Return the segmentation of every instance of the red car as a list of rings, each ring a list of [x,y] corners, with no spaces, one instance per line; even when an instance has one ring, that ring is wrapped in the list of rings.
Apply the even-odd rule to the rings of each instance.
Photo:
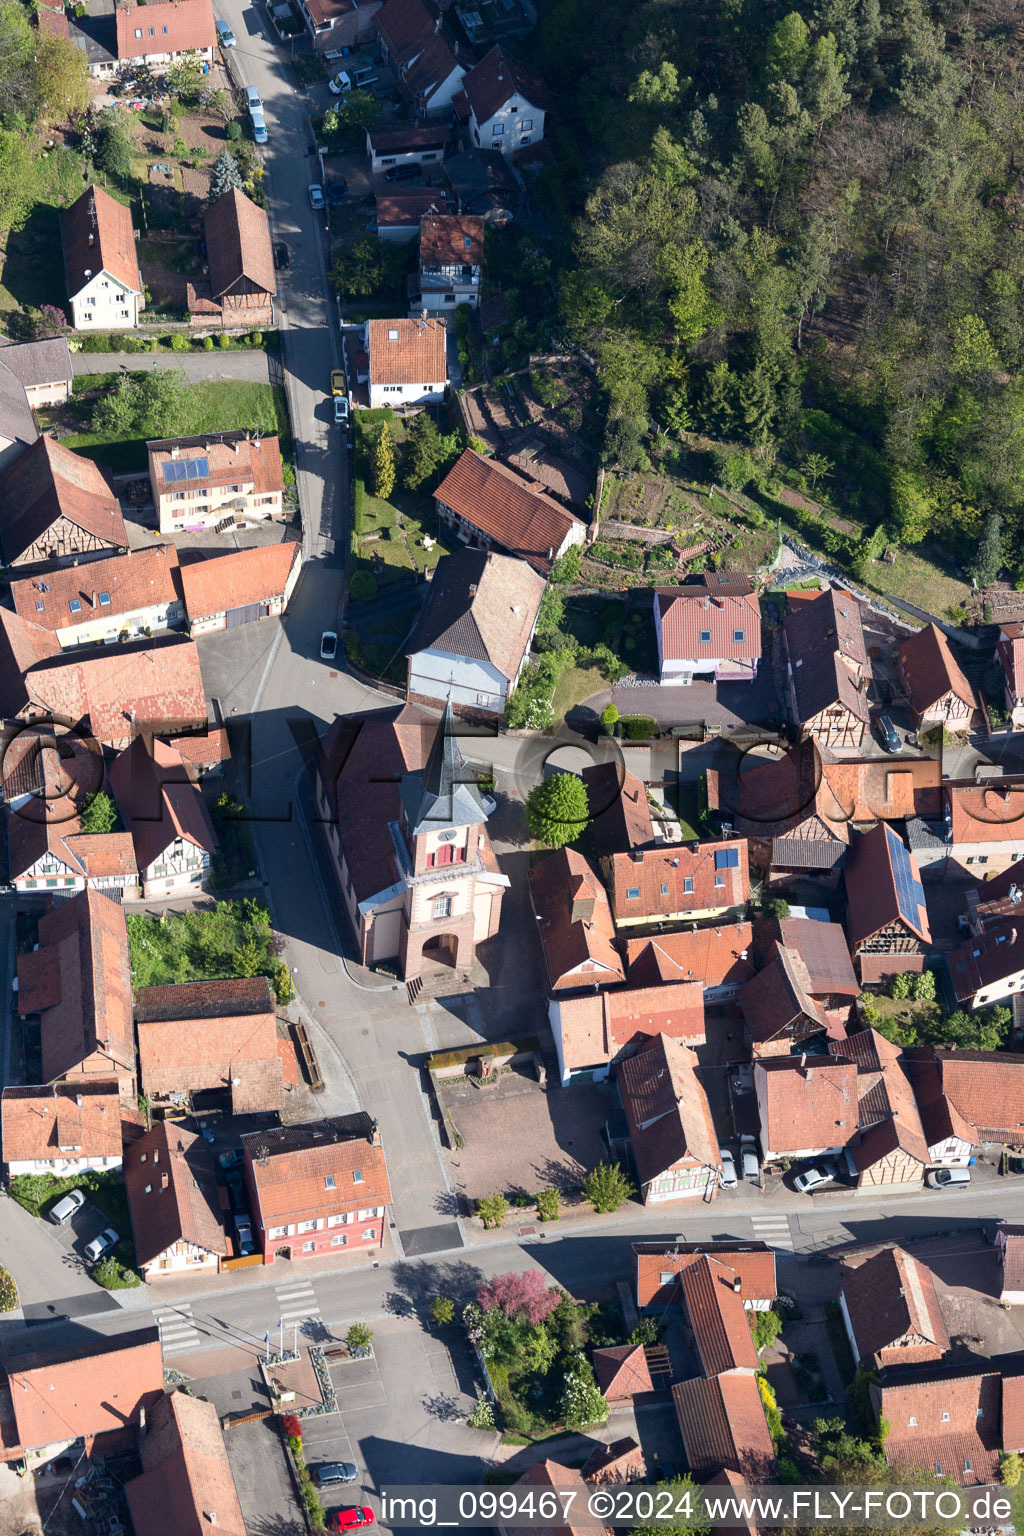
[[[352,1506],[338,1509],[331,1514],[328,1524],[330,1530],[345,1531],[372,1525],[374,1521],[374,1515],[371,1509],[367,1507]]]

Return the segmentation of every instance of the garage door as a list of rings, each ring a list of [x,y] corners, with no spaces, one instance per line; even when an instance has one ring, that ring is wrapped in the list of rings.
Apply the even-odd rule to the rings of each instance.
[[[260,607],[259,603],[255,603],[231,609],[226,611],[226,627],[234,627],[259,619]]]

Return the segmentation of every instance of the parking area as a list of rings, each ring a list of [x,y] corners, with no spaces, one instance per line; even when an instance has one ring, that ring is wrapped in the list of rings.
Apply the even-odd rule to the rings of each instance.
[[[514,1072],[501,1076],[493,1086],[477,1088],[466,1078],[445,1086],[443,1104],[465,1145],[446,1153],[453,1185],[469,1201],[500,1191],[523,1189],[532,1193],[545,1186],[555,1186],[569,1195],[577,1190],[581,1175],[608,1155],[601,1132],[613,1111],[612,1092],[608,1084],[579,1085],[568,1094],[555,1085],[548,1091]]]
[[[230,1428],[225,1436],[229,1460],[241,1507],[245,1528],[249,1532],[273,1532],[273,1536],[304,1536],[306,1528],[296,1501],[294,1487],[279,1432],[271,1419]]]

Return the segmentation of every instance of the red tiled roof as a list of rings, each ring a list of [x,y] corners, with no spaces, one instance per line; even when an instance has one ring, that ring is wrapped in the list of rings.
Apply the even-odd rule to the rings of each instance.
[[[443,319],[371,319],[367,324],[370,385],[393,385],[444,384],[447,380],[446,341],[446,327]]]
[[[573,849],[563,848],[551,854],[529,871],[530,890],[552,990],[607,984],[625,980],[622,963],[615,946],[611,912],[604,886],[590,863]]]
[[[640,1182],[643,1186],[674,1167],[691,1164],[717,1171],[721,1164],[721,1156],[706,1094],[697,1074],[695,1054],[680,1040],[658,1033],[635,1054],[619,1064],[617,1075]]]
[[[559,999],[563,1063],[570,1072],[612,1060],[624,1049],[660,1034],[684,1041],[689,1045],[703,1044],[705,1037],[703,987],[698,981],[637,989],[616,990]]]
[[[463,88],[478,123],[483,124],[504,106],[517,92],[532,105],[540,110],[548,110],[551,102],[550,95],[540,79],[521,63],[496,44],[466,76],[463,82]]]
[[[64,875],[95,879],[106,875],[134,879],[138,869],[131,838],[125,833],[83,834],[79,812],[88,797],[103,786],[103,758],[89,751],[78,736],[45,727],[27,727],[13,738],[3,756],[4,790],[9,800],[16,800],[29,793],[35,797],[19,805],[8,821],[8,855],[11,880],[25,877],[49,853],[64,867]],[[63,878],[58,870],[50,878]]]
[[[254,977],[143,988],[138,991],[136,1005],[140,1079],[145,1093],[158,1097],[177,1090],[191,1092],[230,1087],[236,1113],[281,1109],[284,1097],[282,1071],[277,1045],[275,1004],[265,977]]]
[[[11,591],[17,613],[25,620],[52,632],[150,608],[166,608],[178,600],[178,555],[174,546],[157,546],[70,567],[48,571],[43,575],[12,582]],[[78,611],[72,611],[71,602],[79,603]],[[101,604],[100,593],[109,600]]]
[[[696,1480],[725,1469],[741,1473],[748,1485],[768,1484],[777,1480],[776,1460],[755,1375],[738,1373],[708,1378],[696,1378],[673,1385],[672,1396],[690,1472]]]
[[[726,985],[740,985],[754,975],[754,968],[747,956],[751,947],[752,928],[750,923],[735,923],[699,928],[695,931],[666,933],[651,937],[630,938],[626,945],[626,961],[630,981],[635,985],[648,986],[670,981],[700,981],[707,990]]]
[[[422,0],[386,0],[385,4],[373,15],[373,24],[389,50],[395,58],[402,59],[414,49],[423,45],[434,33],[434,17]]]
[[[1018,696],[1024,693],[1024,622],[1016,621],[1001,624],[998,645],[998,650],[1010,678],[1012,692]]]
[[[640,1343],[594,1349],[592,1357],[597,1385],[608,1401],[619,1401],[632,1398],[636,1394],[653,1391],[653,1386],[644,1348]]]
[[[613,855],[608,863],[610,895],[617,924],[637,920],[650,921],[713,909],[744,906],[749,899],[750,889],[747,840],[733,839],[699,844],[696,848],[674,846]]]
[[[377,228],[419,228],[422,216],[429,211],[445,212],[446,198],[445,190],[434,187],[422,187],[406,190],[379,190],[375,195]]]
[[[810,978],[801,956],[781,945],[776,945],[776,956],[741,989],[738,1000],[748,1032],[755,1045],[766,1043],[788,1033],[795,1039],[804,1038],[828,1026],[829,1021],[824,1006],[810,996]]]
[[[35,442],[5,468],[0,477],[0,504],[4,509],[0,526],[0,547],[7,565],[17,561],[62,518],[88,533],[113,551],[127,548],[128,541],[119,504],[98,467],[91,461],[81,457],[46,435]]]
[[[971,937],[947,955],[947,963],[957,1001],[962,1003],[968,1001],[981,991],[1014,976],[1024,968],[1024,914],[1020,921],[1011,920],[989,927],[984,933]]]
[[[465,214],[432,214],[424,213],[420,225],[420,265],[463,266],[481,266],[484,259],[484,222],[482,218]]]
[[[123,907],[96,891],[85,890],[41,917],[38,930],[39,950],[18,957],[19,1012],[41,1014],[42,1072],[47,1081],[76,1073],[84,1062],[99,1054],[109,1062],[108,1071],[134,1075],[135,1061],[128,940]]]
[[[710,1377],[734,1370],[757,1371],[759,1362],[740,1291],[741,1283],[735,1272],[717,1258],[703,1254],[680,1272],[680,1286],[684,1309],[689,1321],[703,1374]]]
[[[604,1528],[589,1522],[584,1517],[581,1523],[574,1523],[572,1517],[573,1506],[581,1512],[586,1511],[587,1489],[580,1472],[548,1459],[532,1463],[513,1486],[542,1490],[553,1488],[575,1492],[575,1500],[569,1506],[569,1517],[561,1524],[555,1516],[552,1525],[519,1527],[503,1523],[502,1529],[506,1536],[527,1536],[527,1532],[542,1536],[611,1536],[610,1528]],[[566,1507],[560,1500],[558,1508]]]
[[[775,1253],[763,1242],[738,1243],[708,1242],[699,1244],[657,1244],[637,1243],[633,1245],[636,1261],[637,1305],[642,1308],[651,1305],[667,1306],[675,1294],[679,1274],[704,1254],[709,1254],[739,1277],[741,1301],[748,1304],[774,1300],[777,1295]],[[663,1281],[662,1275],[671,1277]]]
[[[1024,1290],[1024,1226],[1014,1225],[1002,1220],[998,1225],[997,1232],[1004,1236],[1003,1257],[1001,1272],[1001,1290],[1006,1291]]]
[[[435,499],[509,552],[527,559],[545,574],[572,528],[581,522],[545,494],[537,491],[507,467],[467,449],[462,454],[435,492]]]
[[[707,658],[747,659],[760,657],[762,653],[760,611],[757,596],[750,592],[739,595],[714,593],[701,586],[656,589],[654,602],[661,621],[663,657],[667,660],[685,660]]]
[[[74,298],[90,280],[89,276],[102,270],[129,290],[141,296],[143,288],[138,262],[130,207],[119,202],[98,186],[92,185],[69,207],[60,212],[60,221],[68,295]],[[211,0],[190,0],[190,4],[206,8],[212,18]],[[131,12],[118,10],[119,27]],[[171,7],[155,4],[146,11],[157,12]]]
[[[85,724],[99,743],[116,744],[132,736],[135,731],[148,729],[164,734],[206,724],[206,702],[195,643],[183,637],[172,636],[120,646],[71,651],[36,665],[25,677],[31,702],[61,718]]]
[[[811,602],[805,603],[786,615],[784,626],[799,720],[804,723],[812,720],[824,709],[839,704],[864,723],[870,718],[865,688],[859,680],[869,673],[859,602],[849,594],[831,588]]]
[[[235,290],[250,293],[256,290],[272,295],[276,293],[276,282],[267,214],[237,188],[232,188],[206,210],[204,229],[207,245],[210,289],[215,299]],[[151,8],[160,9],[146,3],[146,14]],[[195,5],[198,0],[188,0],[189,7]]]
[[[1006,1451],[1024,1451],[1024,1375],[1012,1374],[1004,1370],[1002,1382],[1001,1423],[1002,1433],[1002,1448]]]
[[[830,838],[845,846],[850,840],[848,817],[827,782],[814,739],[806,738],[795,747],[782,752],[773,762],[751,753],[744,758],[738,776],[712,768],[707,771],[709,808],[720,811],[733,825],[737,835],[762,839],[778,839],[792,833],[800,838]]]
[[[862,1172],[898,1148],[923,1165],[929,1163],[928,1146],[914,1091],[902,1059],[902,1051],[873,1029],[867,1029],[829,1043],[830,1052],[854,1060],[858,1070],[858,1122],[862,1132],[861,1141],[850,1150],[857,1171]]]
[[[597,856],[623,852],[650,844],[655,840],[651,811],[644,783],[616,761],[592,765],[583,770],[581,776],[587,791],[589,813],[591,817],[591,835]]]
[[[117,56],[119,60],[140,59],[148,55],[212,49],[217,41],[211,0],[152,0],[144,6],[119,8],[116,12],[117,32]]]
[[[759,1104],[762,1108],[761,1140],[765,1156],[783,1156],[806,1149],[820,1150],[844,1146],[858,1135],[856,1064],[842,1058],[809,1057],[803,1060],[793,1056],[754,1061],[754,1078]]]
[[[109,780],[125,825],[132,836],[139,868],[144,871],[178,838],[210,854],[217,846],[217,837],[200,791],[192,781],[188,770],[176,750],[161,740],[139,735],[110,765]]]
[[[941,1050],[926,1046],[906,1053],[930,1146],[951,1133],[976,1144],[989,1141],[1015,1145],[1024,1141],[1024,1056],[998,1052]]]
[[[954,847],[958,844],[1011,843],[1024,840],[1024,782],[1019,778],[996,779],[977,785],[948,784],[944,786],[951,815],[951,834]]]
[[[205,460],[209,471],[205,476],[188,480],[190,490],[228,486],[238,482],[252,487],[252,494],[268,494],[283,491],[283,475],[279,441],[276,435],[263,436],[258,439],[244,430],[180,438],[148,441],[147,446],[151,482],[156,498],[167,494],[166,466],[195,450],[193,460]]]
[[[942,814],[942,765],[939,759],[908,759],[896,765],[888,761],[871,760],[822,763],[821,773],[838,804],[853,824],[881,820],[897,820],[912,816],[934,818]]]
[[[974,692],[954,656],[946,636],[934,623],[929,623],[900,644],[898,652],[910,690],[912,707],[918,715],[925,712],[950,692],[973,709],[975,705]]]
[[[786,947],[799,953],[807,970],[811,996],[857,997],[860,991],[851,960],[844,930],[840,924],[818,921],[814,919],[788,917],[779,921],[777,925],[780,940]]]
[[[246,1536],[245,1526],[217,1410],[214,1404],[182,1392],[174,1392],[161,1399],[148,1416],[146,1431],[139,1444],[144,1472],[124,1486],[136,1536],[197,1536],[211,1525],[228,1536]]]
[[[163,1365],[159,1329],[154,1325],[111,1336],[93,1334],[87,1344],[38,1351],[4,1361],[20,1444],[28,1448],[118,1429],[138,1422],[140,1409],[149,1409],[163,1394]]]
[[[122,1148],[120,1104],[116,1079],[72,1083],[55,1083],[45,1087],[6,1087],[0,1099],[0,1114],[2,1118],[2,1156],[5,1163],[56,1160],[74,1157],[120,1159]]]
[[[886,823],[879,822],[868,832],[857,837],[851,847],[845,867],[845,881],[848,905],[847,930],[851,945],[855,948],[894,922],[926,946],[932,942],[917,859],[896,832]]]
[[[950,1346],[931,1271],[900,1247],[885,1249],[858,1264],[844,1262],[841,1266],[841,1290],[864,1368],[879,1368],[896,1364],[916,1364],[940,1359]]]
[[[138,1262],[143,1265],[151,1263],[179,1242],[191,1243],[223,1258],[228,1251],[218,1198],[216,1174],[210,1150],[201,1137],[170,1121],[161,1121],[124,1151],[123,1172]]]
[[[199,767],[210,766],[229,760],[231,755],[228,733],[224,727],[208,729],[199,734],[189,735],[179,735],[171,737],[168,744],[173,746],[184,761]]]
[[[950,1477],[962,1485],[998,1481],[998,1449],[1000,1437],[1001,1378],[997,1370],[954,1372],[939,1366],[932,1373],[922,1369],[899,1379],[885,1380],[875,1389],[880,1416],[891,1425],[883,1446],[888,1464],[905,1468],[919,1467],[927,1473]]]
[[[246,1134],[241,1137],[246,1161],[257,1196],[258,1218],[265,1228],[279,1221],[294,1221],[310,1215],[391,1204],[391,1195],[384,1152],[368,1114],[362,1113]]]
[[[238,607],[269,601],[284,594],[295,566],[301,561],[301,545],[295,541],[278,544],[253,547],[210,558],[187,562],[181,569],[180,577],[188,616],[191,622]]]

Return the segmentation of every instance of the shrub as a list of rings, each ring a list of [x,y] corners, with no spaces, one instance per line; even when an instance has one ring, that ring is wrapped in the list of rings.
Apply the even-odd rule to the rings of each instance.
[[[1017,1486],[1020,1482],[1024,1465],[1020,1453],[1012,1452],[1001,1452],[999,1469],[1002,1486]]]
[[[609,735],[612,729],[620,717],[618,709],[613,703],[610,703],[602,710],[600,718],[602,726]]]
[[[117,809],[111,797],[103,791],[99,791],[89,801],[81,813],[81,828],[84,833],[101,835],[112,831],[117,824],[118,816]]]
[[[371,572],[364,570],[357,570],[352,575],[349,585],[349,597],[354,601],[371,598],[376,595],[378,585],[376,577]]]
[[[762,1312],[749,1313],[749,1319],[753,1341],[758,1352],[771,1347],[775,1342],[783,1326],[781,1317],[772,1309]]]
[[[248,334],[247,340],[249,345],[253,347],[262,347],[263,343],[263,335],[261,331],[255,330]]]
[[[20,1304],[16,1284],[12,1277],[6,1269],[0,1268],[0,1313],[8,1312],[17,1309]]]
[[[536,1204],[538,1215],[542,1222],[559,1220],[560,1198],[560,1193],[555,1187],[539,1191],[536,1197]]]
[[[529,1270],[521,1273],[511,1272],[495,1277],[478,1291],[477,1300],[484,1313],[497,1309],[509,1316],[521,1318],[534,1327],[542,1323],[558,1305],[560,1298],[557,1291],[547,1285],[540,1270]]]
[[[346,1336],[346,1344],[350,1352],[364,1351],[370,1348],[372,1337],[372,1330],[364,1324],[356,1323],[350,1327]]]
[[[454,1318],[454,1303],[449,1297],[437,1296],[431,1302],[429,1312],[432,1323],[439,1328],[451,1324]]]
[[[231,345],[231,337],[225,332],[221,332],[217,339],[219,347],[223,349],[228,349]]]
[[[613,1213],[634,1194],[633,1185],[619,1164],[601,1162],[582,1180],[582,1192],[598,1213]]]
[[[189,350],[189,341],[188,336],[181,332],[177,332],[172,336],[171,343],[171,349],[176,352],[184,352]]]
[[[476,1212],[484,1226],[488,1230],[502,1227],[505,1218],[508,1212],[508,1203],[503,1194],[497,1193],[476,1201]]]
[[[482,1430],[495,1430],[495,1422],[493,1405],[487,1398],[477,1400],[466,1421],[469,1427]]]
[[[285,1433],[290,1439],[295,1438],[301,1442],[302,1438],[302,1422],[295,1413],[290,1413],[283,1416],[282,1421],[282,1427]]]
[[[226,125],[225,133],[226,139],[230,142],[236,142],[242,138],[242,127],[239,121],[233,120]]]
[[[624,716],[621,721],[625,737],[630,740],[643,740],[659,736],[660,732],[657,723],[653,718],[645,716]]]
[[[214,339],[211,335],[207,335],[203,340],[203,346],[204,350],[210,351],[214,349]]]
[[[902,972],[896,974],[890,983],[889,996],[895,1000],[905,1000],[910,998],[913,986],[913,976],[908,973]]]
[[[603,1423],[608,1417],[608,1404],[597,1386],[591,1366],[581,1351],[572,1357],[566,1369],[560,1407],[561,1416],[568,1429],[583,1430],[594,1424]]]
[[[97,1264],[92,1271],[92,1277],[95,1282],[107,1290],[116,1290],[139,1287],[141,1281],[135,1270],[123,1265],[112,1255],[108,1255]]]

